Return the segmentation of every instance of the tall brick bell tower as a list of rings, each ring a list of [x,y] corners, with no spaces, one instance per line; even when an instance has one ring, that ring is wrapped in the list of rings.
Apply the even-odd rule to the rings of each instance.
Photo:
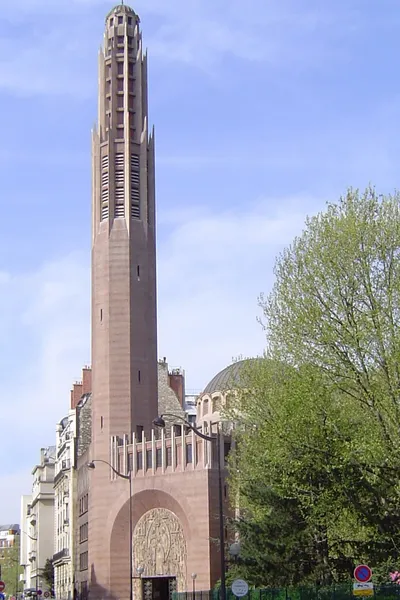
[[[112,9],[106,18],[104,42],[99,54],[99,86],[98,125],[92,133],[92,396],[92,430],[91,459],[110,461],[110,437],[150,432],[152,421],[157,415],[157,362],[155,188],[154,132],[148,132],[147,56],[143,53],[139,17],[130,7],[122,4]],[[105,526],[115,492],[107,466],[99,463],[90,474],[89,559],[91,598],[107,597],[110,569]]]

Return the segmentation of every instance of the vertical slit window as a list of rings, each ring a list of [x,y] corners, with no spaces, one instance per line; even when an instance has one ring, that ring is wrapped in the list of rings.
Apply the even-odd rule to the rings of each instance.
[[[140,175],[139,171],[140,167],[140,162],[139,155],[133,154],[132,153],[130,161],[130,174],[131,198],[130,196],[131,204],[131,217],[134,219],[140,219]]]
[[[103,220],[107,219],[109,215],[109,159],[108,155],[101,157],[101,192],[100,190],[101,213],[100,217],[102,221]]]
[[[124,153],[116,153],[115,156],[115,215],[114,213],[115,218],[121,217],[125,217],[124,194],[124,185],[125,181],[124,174]]]

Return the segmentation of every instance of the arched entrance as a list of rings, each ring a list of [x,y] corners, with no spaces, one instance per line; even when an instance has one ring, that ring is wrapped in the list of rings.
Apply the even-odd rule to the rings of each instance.
[[[135,592],[142,593],[143,600],[170,600],[173,591],[184,591],[186,587],[187,554],[186,543],[182,526],[178,518],[172,511],[162,508],[154,508],[143,515],[136,525],[133,536],[133,561],[134,575],[137,576],[139,572],[141,580],[136,579]]]

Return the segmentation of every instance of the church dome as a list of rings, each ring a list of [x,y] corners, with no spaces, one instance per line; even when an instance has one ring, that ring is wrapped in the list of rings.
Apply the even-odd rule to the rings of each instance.
[[[258,359],[252,359],[247,359],[236,362],[227,367],[214,376],[212,380],[208,383],[203,392],[203,394],[212,394],[216,392],[224,392],[239,384],[241,372],[243,372],[243,368],[252,361],[257,360]]]

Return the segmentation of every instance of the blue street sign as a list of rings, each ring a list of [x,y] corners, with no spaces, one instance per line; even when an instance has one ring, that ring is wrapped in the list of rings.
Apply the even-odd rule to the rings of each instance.
[[[5,595],[2,593],[0,593],[0,600],[5,600]]]

